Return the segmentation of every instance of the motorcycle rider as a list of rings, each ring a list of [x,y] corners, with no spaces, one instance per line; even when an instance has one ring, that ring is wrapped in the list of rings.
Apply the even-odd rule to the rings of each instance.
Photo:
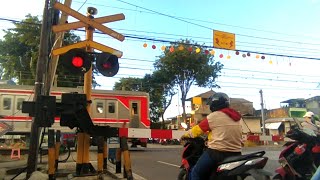
[[[314,119],[314,113],[310,111],[309,111],[303,116],[304,118],[304,122],[301,123],[301,124],[303,128],[313,130],[317,135],[318,133],[319,128],[313,123]]]
[[[207,142],[208,148],[201,156],[191,171],[191,180],[199,180],[208,179],[213,171],[215,171],[217,164],[227,157],[241,155],[242,143],[242,128],[240,122],[241,116],[238,112],[233,109],[229,107],[230,103],[229,97],[224,93],[219,92],[212,95],[207,103],[210,107],[211,113],[197,125],[188,131],[182,138],[192,138],[200,136],[209,131],[208,143]]]

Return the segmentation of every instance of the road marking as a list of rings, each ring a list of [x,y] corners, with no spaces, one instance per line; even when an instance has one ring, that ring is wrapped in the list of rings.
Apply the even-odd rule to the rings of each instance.
[[[147,179],[135,173],[132,173],[134,179],[137,180],[147,180]],[[116,172],[115,171],[116,168],[114,164],[110,163],[107,164],[109,168],[113,169],[112,172]],[[120,179],[124,178],[123,177],[123,175],[119,174],[115,174],[111,173],[116,176]],[[123,173],[124,169],[124,168],[121,169]]]
[[[159,163],[160,163],[172,166],[180,168],[180,166],[173,164],[161,161],[156,161]]]

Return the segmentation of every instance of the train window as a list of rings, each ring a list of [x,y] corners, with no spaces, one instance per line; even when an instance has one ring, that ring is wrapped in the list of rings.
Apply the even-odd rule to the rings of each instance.
[[[22,104],[24,100],[25,102],[25,99],[23,98],[18,98],[17,101],[16,106],[16,110],[22,110]]]
[[[3,110],[10,110],[11,108],[12,99],[10,98],[3,98]]]
[[[138,103],[132,103],[132,112],[134,115],[138,114]]]
[[[96,109],[97,113],[101,114],[104,113],[103,108],[104,110],[103,103],[104,102],[97,102],[96,105]]]
[[[108,102],[108,113],[115,113],[115,102]]]

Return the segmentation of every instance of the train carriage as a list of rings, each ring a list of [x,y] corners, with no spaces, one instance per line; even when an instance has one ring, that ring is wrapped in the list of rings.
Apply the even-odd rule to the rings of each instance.
[[[144,92],[124,91],[100,90],[93,89],[91,97],[92,102],[91,107],[91,117],[94,124],[102,126],[137,128],[150,128],[149,107],[149,94]],[[34,94],[34,86],[12,85],[0,85],[0,121],[5,122],[13,127],[13,132],[30,132],[32,118],[26,114],[21,112],[22,108],[22,101],[32,101]],[[83,93],[83,88],[75,88],[53,87],[51,91],[51,95],[56,96],[57,102],[61,101],[61,94],[73,92]],[[67,127],[60,127],[59,122],[59,118],[56,118],[52,128],[61,130],[63,132],[74,132]]]

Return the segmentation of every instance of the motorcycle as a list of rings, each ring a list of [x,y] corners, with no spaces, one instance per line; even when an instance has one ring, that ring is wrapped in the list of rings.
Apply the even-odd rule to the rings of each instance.
[[[312,130],[303,129],[300,123],[297,119],[294,119],[295,123],[287,133],[285,136],[295,141],[288,142],[283,146],[285,147],[279,155],[279,159],[280,167],[277,168],[275,172],[278,173],[272,178],[275,180],[295,179],[299,179],[303,180],[306,179],[310,179],[316,171],[318,166],[320,165],[320,161],[319,157],[320,153],[319,138]]]
[[[248,176],[252,176],[255,180],[265,180],[270,179],[273,173],[268,172],[263,169],[266,164],[268,160],[268,157],[264,157],[265,151],[261,151],[257,152],[244,155],[228,157],[221,162],[219,162],[217,167],[212,167],[212,175],[207,179],[213,179],[240,180],[244,179]],[[180,172],[178,176],[178,180],[189,180],[192,169],[202,154],[206,149],[205,141],[201,136],[196,138],[189,138],[185,139],[186,143],[184,144],[184,148],[182,154],[182,164],[180,167]]]

